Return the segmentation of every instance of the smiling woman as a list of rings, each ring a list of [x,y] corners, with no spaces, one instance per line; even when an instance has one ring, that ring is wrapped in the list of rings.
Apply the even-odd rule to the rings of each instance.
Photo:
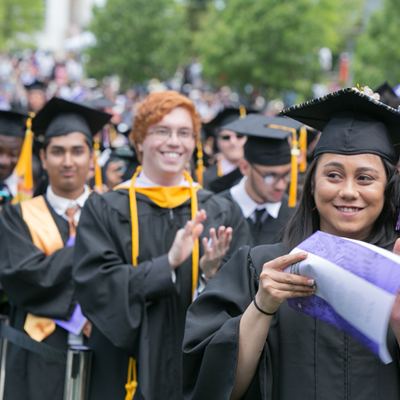
[[[285,300],[298,297],[312,296],[318,283],[310,278],[282,272],[285,268],[306,258],[306,253],[287,255],[295,246],[318,230],[339,236],[365,241],[399,253],[398,233],[395,229],[398,217],[399,177],[394,166],[398,158],[394,145],[399,143],[400,113],[355,89],[346,89],[286,110],[284,114],[323,132],[315,151],[316,157],[308,171],[300,203],[286,229],[282,243],[270,246],[259,246],[253,249],[241,248],[188,310],[183,348],[184,398],[194,400],[276,399],[285,400],[325,399],[329,400],[358,399],[396,400],[400,391],[399,345],[400,341],[400,295],[397,296],[388,327],[388,347],[394,362],[384,365],[359,343],[346,334],[327,324],[290,308]]]

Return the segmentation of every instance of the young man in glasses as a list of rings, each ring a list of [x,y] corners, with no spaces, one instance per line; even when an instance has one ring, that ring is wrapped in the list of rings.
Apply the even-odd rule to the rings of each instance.
[[[252,245],[271,244],[279,242],[281,231],[294,212],[294,208],[289,208],[287,191],[291,178],[291,151],[288,139],[290,132],[286,129],[287,119],[279,117],[270,118],[259,115],[251,115],[242,120],[237,120],[222,127],[223,130],[228,130],[239,133],[246,133],[248,138],[244,147],[244,158],[240,160],[238,164],[243,177],[239,183],[220,195],[224,197],[231,197],[237,202],[249,224],[252,235]],[[274,129],[267,126],[274,124]]]
[[[244,156],[243,147],[247,139],[246,135],[232,131],[228,129],[222,129],[221,127],[239,118],[241,114],[239,109],[227,108],[222,111],[209,123],[204,125],[206,135],[211,136],[216,138],[216,147],[219,152],[218,154],[221,158],[213,165],[207,168],[203,176],[203,185],[205,189],[218,193],[228,189],[237,184],[242,177],[239,167],[239,162]],[[243,115],[245,113],[243,108]]]

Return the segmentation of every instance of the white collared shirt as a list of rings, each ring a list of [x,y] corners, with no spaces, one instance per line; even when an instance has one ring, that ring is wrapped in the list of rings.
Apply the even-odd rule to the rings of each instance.
[[[15,197],[17,196],[18,188],[18,175],[14,172],[5,180],[2,182],[6,185],[7,185],[8,190],[13,197]]]
[[[220,169],[223,175],[223,176],[227,175],[233,171],[238,168],[237,165],[233,164],[226,159],[224,157],[220,162]]]
[[[261,204],[258,203],[253,200],[246,191],[245,184],[247,177],[243,177],[239,183],[230,189],[230,193],[233,198],[239,205],[245,218],[252,218],[254,223],[255,217],[255,210],[265,209],[267,212],[267,214],[276,219],[278,217],[282,202],[272,203],[268,202]]]
[[[74,217],[75,221],[78,222],[81,214],[81,210],[90,194],[89,187],[86,185],[84,185],[84,192],[77,199],[73,200],[64,198],[59,196],[55,194],[50,185],[48,185],[46,193],[46,197],[49,203],[55,212],[62,217],[68,221],[68,217],[66,214],[67,209],[76,207],[77,205],[81,208],[75,212]]]

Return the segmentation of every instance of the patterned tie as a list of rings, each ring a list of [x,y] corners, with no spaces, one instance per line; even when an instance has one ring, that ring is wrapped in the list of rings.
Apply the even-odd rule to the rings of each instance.
[[[67,209],[66,212],[67,217],[68,215],[69,229],[69,238],[65,246],[66,247],[70,247],[74,246],[75,242],[76,232],[77,226],[78,224],[74,217],[75,213],[81,208],[78,204],[76,207]]]

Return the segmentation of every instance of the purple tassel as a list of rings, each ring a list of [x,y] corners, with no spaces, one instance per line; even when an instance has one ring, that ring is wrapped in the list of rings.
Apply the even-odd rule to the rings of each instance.
[[[400,230],[400,211],[399,209],[399,214],[395,230],[398,231]]]

